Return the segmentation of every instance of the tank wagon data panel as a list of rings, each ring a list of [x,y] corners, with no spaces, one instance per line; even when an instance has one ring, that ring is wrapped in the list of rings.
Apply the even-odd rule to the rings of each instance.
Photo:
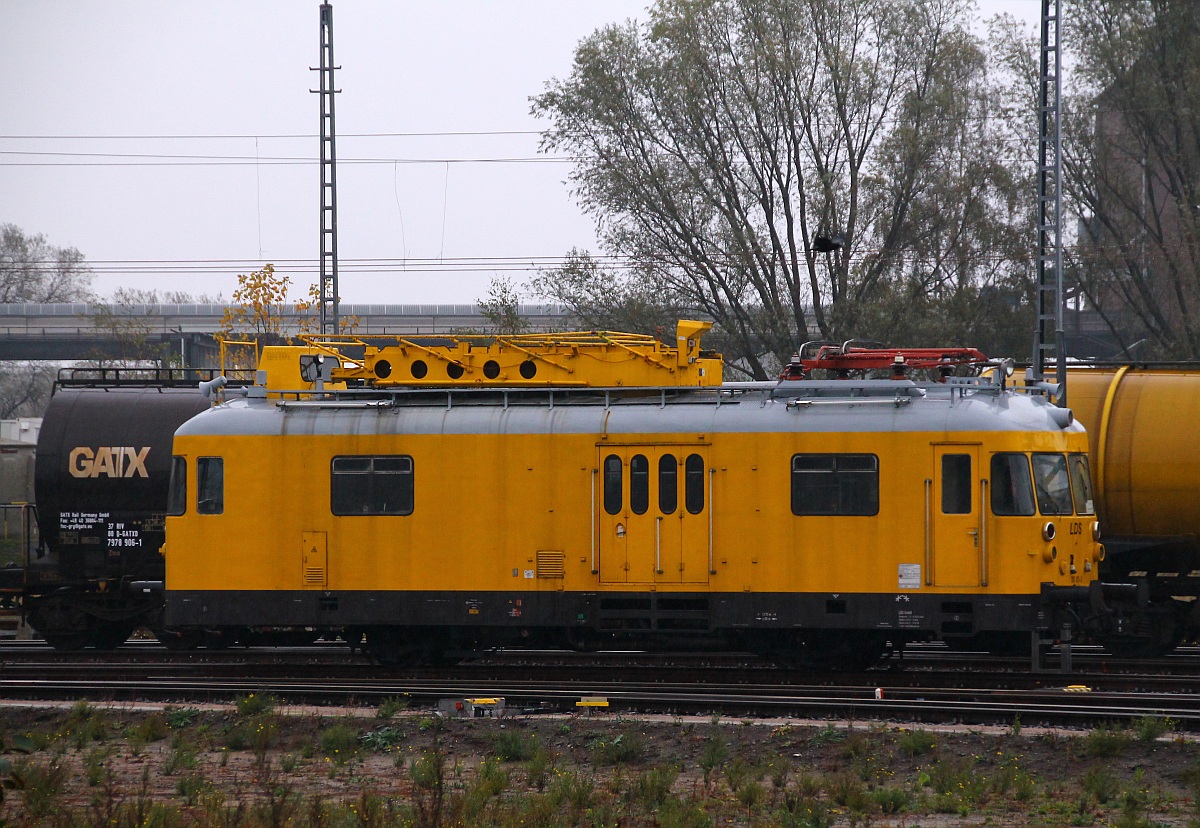
[[[391,358],[391,378],[406,359],[430,360],[436,347],[483,372],[469,386],[441,381],[399,386],[370,379],[368,348],[321,341],[275,351],[265,363],[282,371],[190,420],[177,431],[165,552],[168,625],[233,631],[294,626],[342,632],[388,661],[432,656],[446,649],[507,644],[738,646],[785,660],[868,663],[908,640],[1028,641],[1031,630],[1053,631],[1088,595],[1103,548],[1096,541],[1083,433],[1042,399],[1007,388],[998,373],[917,384],[912,379],[814,380],[711,386],[706,375],[679,371],[693,359],[720,360],[698,348],[699,330],[683,322],[674,348],[595,333],[562,335],[562,340],[370,345]],[[592,385],[578,366],[570,386],[528,387],[488,373],[488,360],[561,361],[572,347],[594,358],[644,365],[656,378],[673,366],[675,383],[615,385],[611,362]]]

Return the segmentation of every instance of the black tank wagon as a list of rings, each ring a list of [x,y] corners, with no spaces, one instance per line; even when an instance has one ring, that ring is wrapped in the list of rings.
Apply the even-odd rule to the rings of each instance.
[[[35,467],[35,493],[41,542],[26,568],[24,605],[28,623],[52,645],[58,649],[111,648],[122,644],[137,627],[146,626],[161,633],[162,594],[143,585],[162,582],[164,570],[162,552],[173,434],[179,425],[210,405],[198,388],[195,370],[63,372],[42,423]]]

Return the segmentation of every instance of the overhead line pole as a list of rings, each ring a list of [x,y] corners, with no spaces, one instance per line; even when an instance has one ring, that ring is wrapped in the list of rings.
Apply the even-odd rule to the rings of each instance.
[[[320,330],[323,335],[339,333],[338,302],[337,208],[336,187],[335,97],[334,70],[341,67],[334,66],[332,8],[331,3],[325,2],[320,5],[320,66],[309,68],[319,72],[319,89],[310,91],[320,95],[320,289],[319,308]]]
[[[1064,318],[1062,226],[1062,58],[1060,43],[1062,0],[1042,0],[1041,19],[1038,186],[1037,314],[1030,381],[1045,382],[1049,360],[1055,362],[1054,381],[1059,388],[1055,401],[1060,407],[1067,405]]]

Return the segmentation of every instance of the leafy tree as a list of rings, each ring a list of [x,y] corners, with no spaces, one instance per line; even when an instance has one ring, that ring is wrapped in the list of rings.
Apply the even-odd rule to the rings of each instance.
[[[1101,315],[1128,354],[1143,337],[1147,344],[1136,355],[1199,359],[1200,351],[1200,6],[1189,0],[1077,0],[1070,11],[1070,41],[1077,49],[1073,98],[1064,129],[1065,152],[1064,184],[1073,210],[1082,217],[1080,244],[1069,265],[1084,297]]]
[[[803,340],[940,336],[959,331],[992,337],[997,310],[1011,316],[1028,310],[1030,271],[1026,247],[1030,180],[1012,171],[1008,138],[995,124],[1003,101],[982,41],[969,31],[969,7],[953,0],[662,0],[649,10],[649,22],[607,26],[579,43],[572,72],[532,100],[534,113],[550,121],[542,146],[579,157],[572,176],[576,197],[597,223],[603,248],[621,267],[579,253],[537,281],[542,291],[572,307],[654,326],[680,309],[712,317],[726,355],[753,377],[767,377]],[[914,308],[941,309],[930,326],[915,324]],[[977,299],[999,292],[1008,297],[981,310]]]
[[[476,301],[480,312],[488,322],[492,333],[499,335],[516,335],[528,331],[530,325],[519,313],[520,294],[510,280],[495,277],[489,285],[488,298]]]
[[[180,365],[180,357],[171,343],[153,341],[153,334],[159,329],[155,322],[157,312],[140,307],[167,304],[221,303],[220,297],[196,296],[183,291],[165,291],[122,287],[117,289],[107,303],[98,305],[92,316],[92,324],[117,343],[124,356],[115,359],[99,355],[86,363],[84,367],[117,367],[124,368],[143,367],[162,368]]]

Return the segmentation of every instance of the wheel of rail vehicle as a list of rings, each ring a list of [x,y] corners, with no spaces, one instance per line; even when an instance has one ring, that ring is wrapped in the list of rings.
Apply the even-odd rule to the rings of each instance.
[[[56,650],[65,651],[75,651],[84,649],[90,642],[90,636],[85,632],[69,632],[65,633],[43,633],[43,640]]]
[[[422,666],[447,666],[459,660],[446,653],[450,643],[445,637],[430,630],[415,631],[394,627],[376,627],[365,630],[364,650],[382,665],[411,667]]]
[[[172,651],[184,651],[198,648],[205,641],[205,634],[203,630],[197,629],[180,629],[160,628],[153,631],[155,637],[163,646]]]
[[[102,622],[89,634],[89,644],[99,650],[113,650],[125,643],[137,627],[134,623],[122,621]]]

